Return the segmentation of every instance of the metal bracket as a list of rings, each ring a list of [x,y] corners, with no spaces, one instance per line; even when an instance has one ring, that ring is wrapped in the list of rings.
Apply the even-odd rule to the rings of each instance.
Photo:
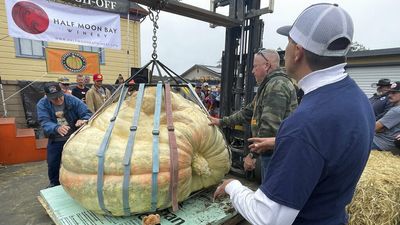
[[[266,7],[261,9],[255,10],[254,9],[250,10],[247,14],[246,12],[245,19],[249,19],[263,15],[269,13],[273,13],[273,9],[270,8],[270,7]]]

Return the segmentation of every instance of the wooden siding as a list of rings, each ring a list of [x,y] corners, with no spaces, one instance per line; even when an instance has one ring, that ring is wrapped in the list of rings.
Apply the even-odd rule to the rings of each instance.
[[[372,87],[371,84],[378,82],[379,79],[386,78],[391,79],[391,81],[400,81],[400,66],[371,66],[367,67],[352,67],[347,69],[346,71],[356,82],[369,98],[376,92],[376,87]]]
[[[0,75],[3,80],[28,80],[51,81],[56,81],[60,74],[46,73],[46,63],[45,59],[36,59],[20,57],[16,57],[14,38],[8,36],[8,28],[4,1],[0,1]],[[130,67],[140,67],[140,23],[132,21],[129,22],[129,39],[127,33],[127,19],[121,19],[121,42],[122,46],[121,50],[105,49],[105,64],[100,66],[101,73],[104,75],[104,83],[114,83],[119,73],[122,74],[126,80],[130,72]],[[79,46],[77,45],[49,42],[47,47],[79,50]],[[71,81],[75,81],[75,74],[66,75]],[[128,38],[129,40],[129,50],[128,47]],[[130,54],[127,54],[128,50]]]

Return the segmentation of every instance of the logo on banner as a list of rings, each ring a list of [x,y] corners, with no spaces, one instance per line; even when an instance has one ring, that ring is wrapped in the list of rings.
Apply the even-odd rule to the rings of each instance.
[[[13,37],[52,42],[58,42],[105,48],[121,49],[120,15],[70,6],[53,2],[53,0],[5,0],[7,18],[8,30],[9,35]],[[102,0],[106,2],[111,0]]]
[[[61,62],[64,68],[69,71],[75,73],[84,71],[86,69],[86,65],[87,65],[85,57],[80,54],[76,52],[69,52],[65,54],[64,54],[61,59]]]
[[[39,6],[31,2],[22,1],[15,4],[12,9],[12,17],[16,25],[21,29],[28,33],[33,34],[38,34],[42,33],[48,29],[49,25],[49,18],[45,11]]]

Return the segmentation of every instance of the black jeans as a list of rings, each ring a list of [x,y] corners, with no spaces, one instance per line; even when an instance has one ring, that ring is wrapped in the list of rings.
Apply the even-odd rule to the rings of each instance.
[[[59,172],[60,168],[63,145],[64,145],[66,141],[58,141],[56,142],[50,139],[49,139],[47,147],[47,154],[48,174],[50,184],[56,185],[60,185],[59,178]]]

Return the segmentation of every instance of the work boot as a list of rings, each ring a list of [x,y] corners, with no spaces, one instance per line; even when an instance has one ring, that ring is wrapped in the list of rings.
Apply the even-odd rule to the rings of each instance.
[[[51,183],[46,187],[47,188],[45,189],[50,188],[60,185],[60,183],[56,184],[55,183]]]

